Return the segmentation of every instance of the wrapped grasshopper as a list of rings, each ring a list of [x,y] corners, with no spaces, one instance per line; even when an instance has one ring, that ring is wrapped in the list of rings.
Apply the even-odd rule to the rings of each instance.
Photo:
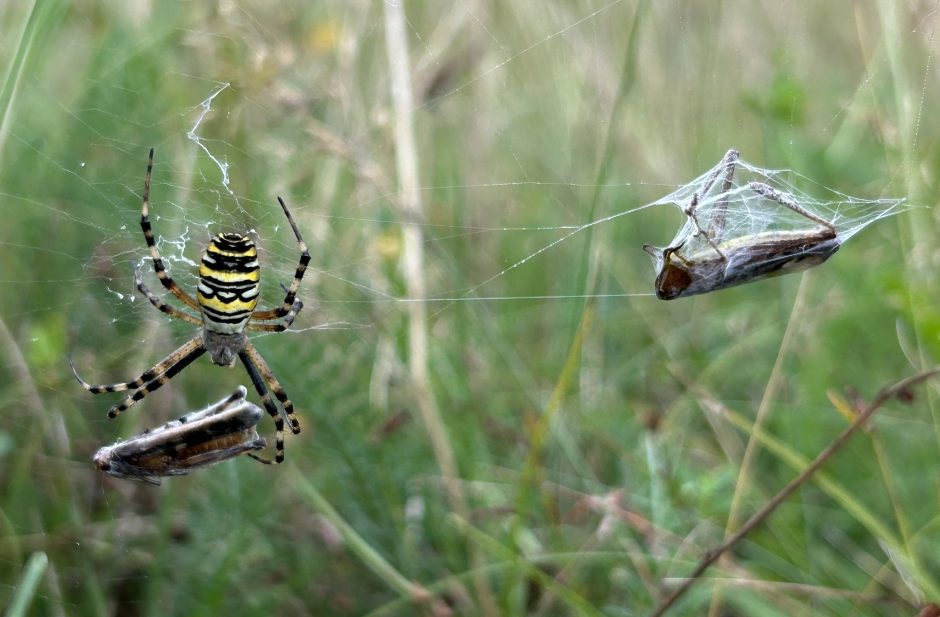
[[[663,200],[679,204],[688,220],[669,246],[660,249],[645,244],[643,249],[654,258],[656,267],[655,292],[658,298],[665,300],[706,293],[770,277],[803,270],[823,263],[838,251],[843,242],[871,222],[894,212],[901,200],[864,201],[839,195],[841,201],[803,203],[792,194],[760,181],[736,182],[734,174],[740,164],[748,171],[761,172],[739,161],[738,151],[730,150],[718,166],[693,185],[697,187],[689,197],[687,190],[681,190]],[[844,206],[845,214],[832,206]],[[818,211],[825,212],[829,220],[819,215]]]
[[[138,480],[157,485],[161,477],[187,474],[196,469],[218,463],[246,453],[262,462],[268,462],[249,453],[266,447],[265,439],[259,437],[256,428],[264,413],[260,408],[246,400],[247,390],[240,385],[233,394],[203,410],[190,413],[157,428],[151,429],[129,439],[99,449],[93,459],[97,469],[116,477]]]

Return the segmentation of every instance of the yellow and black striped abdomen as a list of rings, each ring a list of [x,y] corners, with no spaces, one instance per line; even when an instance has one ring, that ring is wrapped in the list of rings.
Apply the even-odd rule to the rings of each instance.
[[[208,331],[229,334],[242,332],[258,302],[260,273],[256,247],[249,237],[234,233],[224,233],[216,236],[210,241],[203,256],[199,271],[200,279],[197,291],[197,299],[202,309],[205,326]]]

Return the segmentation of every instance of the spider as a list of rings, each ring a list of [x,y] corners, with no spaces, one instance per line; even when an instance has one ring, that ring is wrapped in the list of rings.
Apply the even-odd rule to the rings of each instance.
[[[167,273],[155,242],[149,216],[149,199],[154,151],[151,147],[145,177],[142,203],[141,226],[157,277],[165,288],[199,316],[195,316],[166,304],[143,283],[138,266],[134,274],[137,287],[155,308],[170,316],[202,327],[202,331],[134,380],[123,383],[94,385],[82,380],[69,357],[69,366],[82,387],[93,394],[133,390],[123,401],[110,408],[108,416],[113,418],[165,384],[195,360],[207,352],[214,364],[231,368],[237,358],[241,360],[268,414],[274,419],[276,431],[275,465],[284,461],[284,419],[269,394],[269,388],[281,404],[293,435],[301,432],[300,424],[294,413],[292,403],[265,361],[246,336],[245,331],[282,332],[288,328],[304,305],[296,295],[310,259],[309,253],[299,230],[284,200],[277,197],[296,238],[301,254],[290,288],[282,286],[286,294],[282,305],[270,310],[255,311],[259,294],[260,270],[255,245],[247,235],[236,233],[220,233],[211,239],[202,257],[196,300],[181,289]],[[254,457],[265,464],[273,462]]]

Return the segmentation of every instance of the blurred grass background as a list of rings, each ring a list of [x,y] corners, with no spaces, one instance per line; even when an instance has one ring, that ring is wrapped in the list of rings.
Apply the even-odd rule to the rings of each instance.
[[[783,452],[811,458],[847,425],[826,394],[849,390],[870,398],[878,387],[936,362],[940,346],[937,219],[938,117],[936,2],[717,2],[405,2],[427,293],[427,315],[429,384],[456,467],[456,479],[443,474],[410,374],[408,305],[393,300],[407,294],[383,2],[102,3],[41,1],[0,6],[0,64],[6,72],[0,97],[0,410],[0,602],[28,615],[642,615],[722,537],[800,471]],[[89,462],[95,448],[221,398],[247,377],[201,360],[116,422],[104,415],[119,396],[91,397],[74,382],[64,359],[70,351],[85,379],[106,383],[133,378],[193,334],[186,324],[170,322],[135,295],[131,268],[147,256],[137,221],[148,147],[157,147],[152,200],[155,226],[174,276],[187,289],[208,233],[254,228],[262,246],[265,306],[276,303],[297,262],[296,248],[274,198],[281,194],[291,206],[314,256],[301,296],[308,306],[291,333],[254,340],[297,405],[305,432],[287,440],[287,464],[272,469],[241,459],[154,488],[101,476]],[[913,406],[892,405],[825,470],[832,484],[810,483],[707,575],[671,615],[913,615],[940,585],[937,458],[940,418],[935,385],[918,392]],[[860,197],[904,196],[920,207],[866,229],[817,270],[668,304],[651,297],[654,274],[641,244],[666,244],[683,219],[675,208],[645,209],[575,236],[498,277],[503,270],[584,223],[647,204],[713,166],[731,146],[757,166],[795,169],[827,187]],[[741,466],[757,412],[784,450],[758,446]],[[209,154],[187,137],[210,96],[218,92],[197,132]],[[211,156],[227,163],[231,193]]]

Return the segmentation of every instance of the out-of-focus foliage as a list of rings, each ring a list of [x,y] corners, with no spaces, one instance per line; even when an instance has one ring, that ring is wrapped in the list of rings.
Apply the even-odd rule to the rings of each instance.
[[[804,457],[813,457],[847,424],[825,393],[853,387],[861,398],[940,356],[937,195],[938,150],[937,13],[931,3],[767,1],[739,3],[553,1],[406,3],[420,188],[432,386],[461,481],[447,485],[410,381],[406,290],[383,2],[101,3],[81,1],[0,5],[0,315],[0,604],[14,597],[30,555],[45,553],[49,563],[30,601],[30,615],[413,615],[449,607],[455,615],[642,615],[653,609],[668,577],[683,577],[706,550],[800,471],[762,446],[742,469],[748,435],[715,410],[723,407],[753,422],[761,408],[763,429]],[[134,289],[132,270],[139,263],[157,290],[138,223],[147,148],[157,148],[152,201],[154,224],[172,273],[187,290],[208,232],[255,229],[262,249],[264,307],[278,303],[297,263],[296,248],[274,196],[290,203],[314,257],[301,296],[307,306],[292,332],[254,339],[296,404],[305,432],[287,441],[287,464],[276,469],[240,459],[154,488],[104,477],[89,462],[96,448],[217,400],[246,378],[201,360],[115,422],[104,416],[119,395],[91,397],[69,375],[68,352],[89,380],[106,383],[133,378],[193,334],[190,327],[160,315]],[[825,471],[853,500],[810,484],[735,551],[695,589],[674,614],[915,615],[939,568],[936,472],[940,421],[933,395],[921,389],[910,406],[892,404]],[[535,255],[577,226],[650,203],[709,169],[731,146],[762,168],[791,168],[830,189],[867,198],[904,197],[919,207],[867,229],[816,270],[666,304],[652,297],[653,272],[642,244],[665,245],[684,220],[674,207],[652,207],[591,227]],[[438,602],[403,596],[402,579],[424,587]],[[901,543],[889,552],[870,520],[880,521]],[[272,441],[273,425],[266,417],[258,429]]]

